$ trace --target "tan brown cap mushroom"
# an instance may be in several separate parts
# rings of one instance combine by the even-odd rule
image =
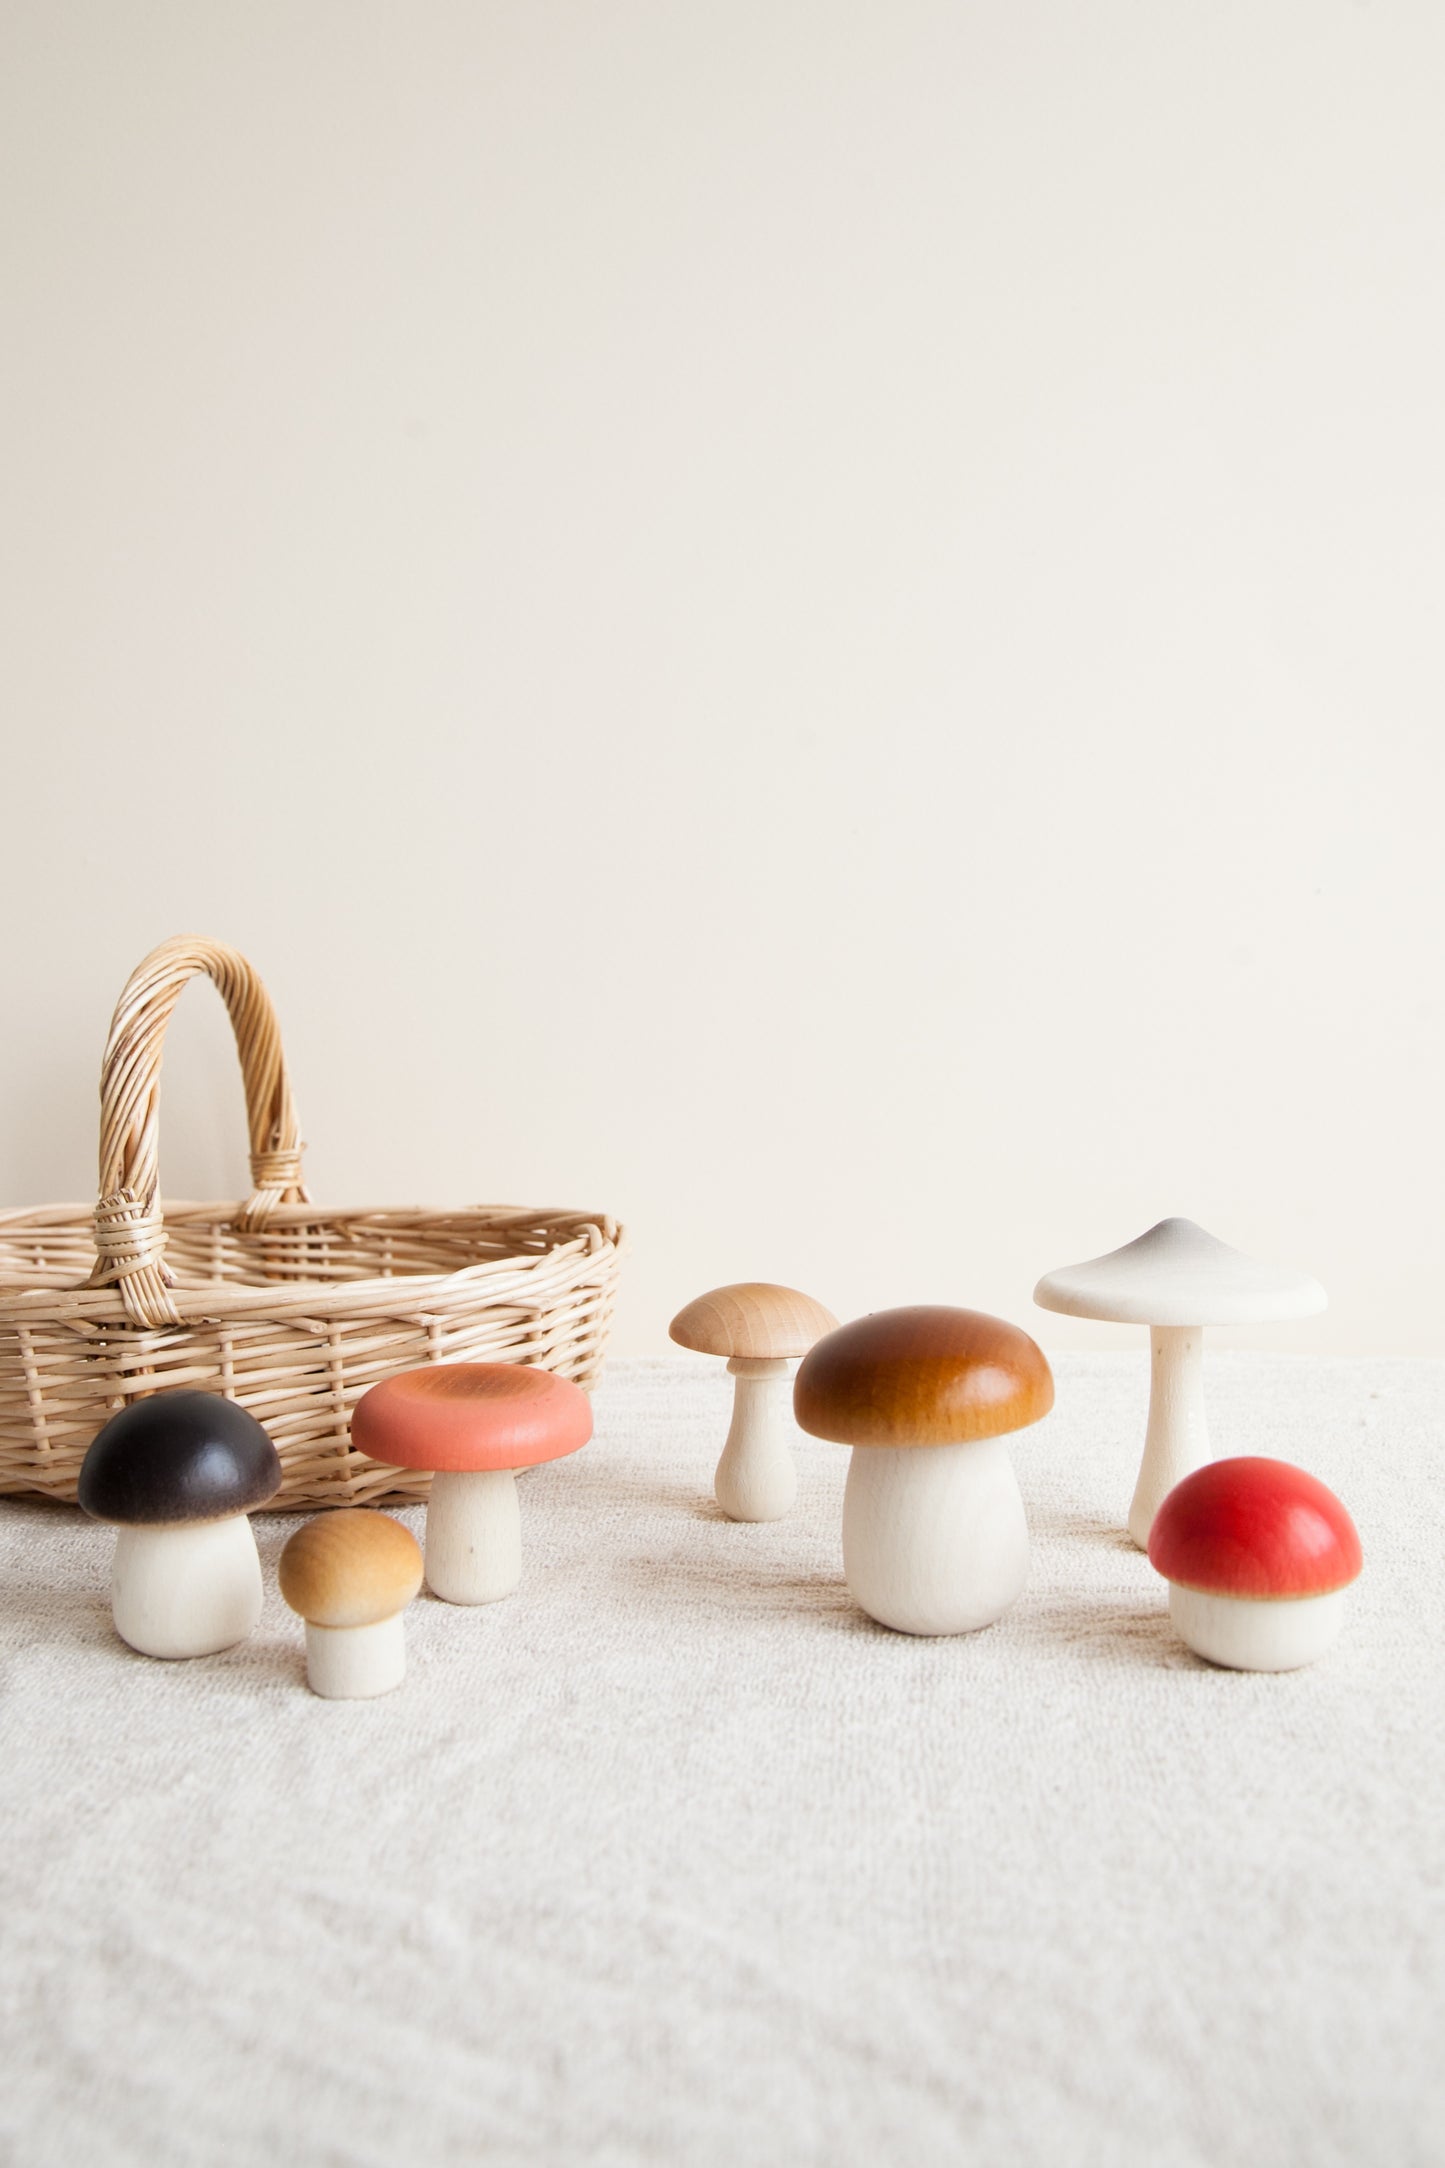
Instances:
[[[423,1553],[410,1531],[400,1522],[368,1509],[341,1509],[320,1513],[292,1535],[281,1554],[278,1576],[282,1597],[307,1623],[332,1629],[373,1625],[402,1611],[418,1593],[423,1579]]]
[[[798,1290],[772,1283],[738,1283],[717,1288],[696,1298],[673,1318],[668,1332],[675,1343],[702,1353],[739,1360],[779,1360],[804,1355],[822,1335],[835,1331],[839,1320],[821,1304]]]
[[[984,1313],[942,1306],[915,1306],[874,1313],[849,1323],[818,1342],[804,1360],[794,1381],[794,1413],[800,1428],[816,1436],[851,1445],[912,1447],[970,1442],[1021,1429],[1046,1415],[1054,1402],[1053,1378],[1046,1359],[1034,1341],[1019,1328]]]

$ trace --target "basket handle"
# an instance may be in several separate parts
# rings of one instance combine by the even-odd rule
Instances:
[[[99,1194],[95,1217],[97,1260],[88,1285],[117,1287],[130,1320],[151,1329],[180,1321],[169,1291],[175,1281],[164,1261],[165,1233],[159,1197],[159,1089],[165,1031],[180,994],[192,977],[208,974],[226,1003],[236,1037],[247,1103],[252,1193],[239,1225],[254,1232],[264,1226],[277,1204],[308,1201],[301,1170],[302,1143],[275,1011],[260,977],[237,950],[202,937],[179,936],[162,944],[143,960],[126,983],[112,1020],[102,1065]]]

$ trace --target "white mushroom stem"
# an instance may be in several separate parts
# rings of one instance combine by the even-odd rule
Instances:
[[[197,1657],[225,1649],[248,1637],[260,1616],[263,1596],[260,1562],[249,1520],[242,1514],[215,1521],[119,1528],[112,1575],[112,1610],[117,1633],[133,1648],[144,1655],[172,1659]]]
[[[1196,1653],[1219,1665],[1244,1670],[1273,1672],[1291,1670],[1312,1662],[1334,1643],[1343,1625],[1344,1589],[1298,1599],[1262,1600],[1207,1593],[1171,1583],[1169,1612],[1180,1635]]]
[[[787,1515],[797,1496],[797,1477],[791,1449],[792,1428],[790,1366],[785,1359],[735,1358],[727,1366],[735,1381],[731,1426],[715,1474],[715,1494],[722,1511],[734,1521],[767,1522]]]
[[[858,1603],[875,1619],[900,1631],[925,1635],[956,1634],[987,1626],[1004,1613],[1021,1592],[1028,1573],[1029,1541],[1022,1499],[1005,1441],[995,1438],[970,1443],[908,1447],[854,1446],[846,1485],[843,1518],[843,1554],[847,1584]]]
[[[391,1691],[401,1684],[405,1673],[404,1615],[399,1612],[389,1618],[363,1626],[334,1628],[306,1623],[307,1676],[310,1689],[321,1698],[340,1699],[373,1698]]]
[[[426,1521],[425,1570],[427,1583],[437,1597],[454,1604],[475,1605],[501,1600],[516,1590],[521,1574],[520,1519],[514,1473],[506,1470],[440,1472],[433,1476]]]
[[[1166,1496],[1186,1476],[1211,1459],[1205,1415],[1202,1374],[1202,1327],[1151,1327],[1151,1392],[1144,1452],[1128,1518],[1128,1532],[1138,1547],[1146,1550],[1155,1514]]]

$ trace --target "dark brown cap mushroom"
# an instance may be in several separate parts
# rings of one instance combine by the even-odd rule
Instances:
[[[81,1469],[78,1500],[89,1515],[119,1526],[112,1575],[112,1610],[117,1630],[129,1645],[146,1655],[174,1658],[209,1654],[245,1638],[261,1613],[262,1586],[258,1554],[246,1515],[276,1495],[283,1473],[275,1448],[257,1420],[231,1400],[198,1391],[175,1391],[140,1398],[111,1417],[92,1442]]]
[[[276,1494],[283,1476],[279,1457],[265,1430],[242,1406],[220,1396],[197,1391],[175,1391],[137,1399],[111,1417],[91,1443],[78,1480],[78,1501],[85,1512],[102,1521],[131,1525],[161,1525],[214,1520],[255,1510]]]

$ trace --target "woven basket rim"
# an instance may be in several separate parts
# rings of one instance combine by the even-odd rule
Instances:
[[[416,1226],[479,1222],[498,1224],[591,1224],[603,1231],[621,1232],[613,1214],[574,1208],[487,1204],[454,1207],[374,1205],[335,1207],[308,1201],[275,1205],[267,1221],[266,1230],[290,1226],[323,1226],[361,1220]],[[0,1231],[20,1227],[66,1227],[95,1220],[95,1202],[67,1202],[0,1208]],[[165,1219],[200,1220],[235,1228],[246,1209],[245,1201],[165,1199],[160,1203]]]
[[[554,1208],[483,1205],[444,1210],[415,1207],[323,1207],[312,1202],[277,1206],[266,1231],[300,1227],[343,1230],[352,1225],[383,1232],[389,1225],[412,1233],[431,1227],[441,1231],[555,1230],[561,1237],[545,1247],[428,1271],[403,1269],[343,1279],[266,1278],[183,1283],[171,1291],[182,1324],[243,1316],[325,1320],[395,1313],[404,1290],[406,1310],[490,1283],[491,1299],[497,1302],[510,1279],[523,1289],[529,1278],[571,1253],[623,1253],[625,1231],[610,1214]],[[115,1287],[8,1285],[0,1279],[0,1324],[28,1324],[51,1318],[82,1331],[108,1327],[132,1334],[176,1332],[177,1326],[139,1327],[126,1316]],[[0,1210],[0,1233],[67,1229],[93,1222],[93,1205],[65,1203]],[[167,1200],[163,1207],[168,1223],[234,1228],[245,1207],[244,1202]]]

